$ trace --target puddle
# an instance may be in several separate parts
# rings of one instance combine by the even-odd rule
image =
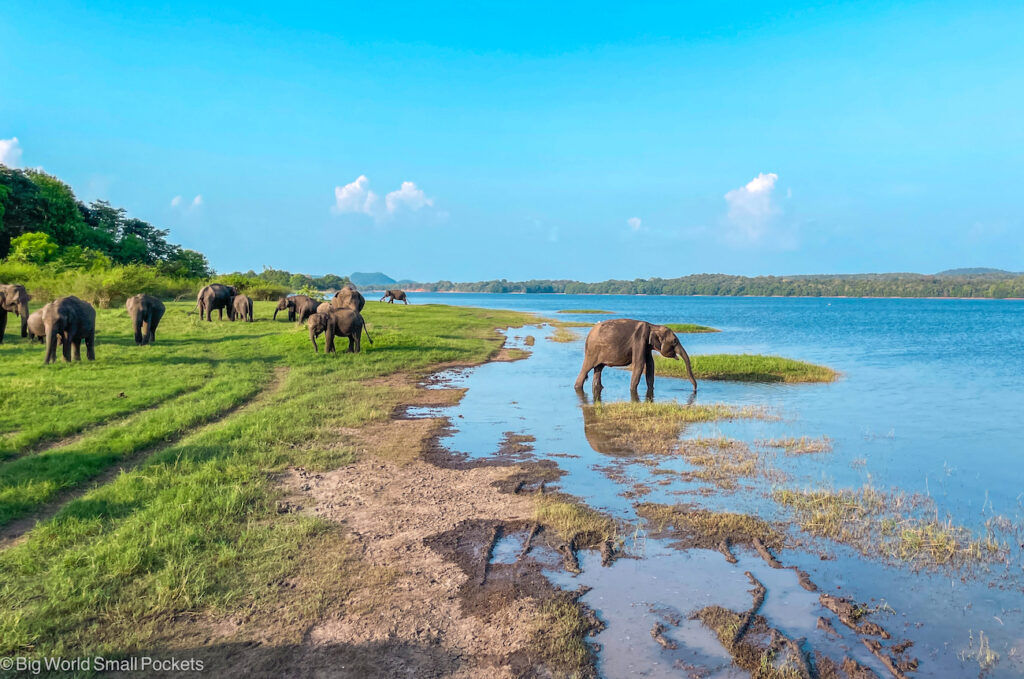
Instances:
[[[907,654],[920,659],[920,670],[909,676],[952,677],[977,676],[981,668],[976,653],[981,630],[999,659],[985,677],[1015,677],[1024,672],[1024,602],[1019,552],[1013,552],[1011,566],[978,567],[974,572],[916,572],[908,567],[866,558],[848,547],[797,533],[805,545],[776,552],[784,566],[804,569],[821,592],[804,590],[794,569],[773,569],[752,548],[733,546],[736,564],[729,564],[721,552],[704,549],[677,550],[665,539],[653,539],[637,515],[635,503],[692,503],[709,510],[755,514],[769,521],[789,516],[769,498],[771,484],[762,479],[747,480],[728,491],[692,476],[695,467],[676,455],[662,455],[654,462],[632,456],[600,439],[586,421],[585,406],[572,388],[583,342],[549,343],[550,326],[512,330],[532,356],[528,360],[497,363],[446,372],[433,382],[469,390],[462,401],[454,407],[411,409],[409,416],[448,416],[454,429],[440,441],[444,449],[473,461],[493,458],[510,441],[530,441],[525,457],[559,467],[563,475],[548,483],[615,517],[624,524],[628,550],[638,558],[623,558],[604,568],[597,552],[580,552],[581,575],[567,574],[553,549],[544,572],[553,583],[568,590],[583,585],[593,588],[581,599],[595,610],[607,628],[595,637],[602,677],[731,677],[750,676],[736,667],[715,634],[690,616],[706,606],[720,606],[741,614],[752,605],[750,573],[768,590],[758,614],[789,639],[805,639],[803,650],[822,654],[840,663],[848,656],[884,677],[892,675],[855,634],[818,602],[820,592],[849,597],[876,610],[867,617],[893,635],[886,647],[908,639],[915,643]],[[690,425],[683,437],[732,437],[744,442],[760,458],[768,459],[785,474],[787,486],[810,484],[860,487],[866,472],[850,467],[849,459],[893,446],[893,439],[865,437],[853,422],[806,415],[813,401],[804,390],[821,390],[822,386],[703,384],[694,403],[767,404],[781,412],[779,421],[743,420]],[[788,436],[830,437],[834,451],[794,457],[764,449],[757,441]],[[522,551],[526,533],[503,534],[493,545],[492,564],[514,564]],[[656,402],[691,400],[687,382],[658,378]],[[606,370],[604,400],[628,399],[628,372]],[[959,503],[939,503],[943,511],[972,513]],[[822,615],[834,622],[835,635],[818,627]],[[651,633],[656,624],[662,625],[660,642]],[[524,343],[527,335],[537,338],[531,346]]]

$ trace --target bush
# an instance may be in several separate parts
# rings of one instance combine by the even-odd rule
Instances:
[[[250,277],[239,273],[219,275],[211,281],[233,286],[240,292],[258,301],[274,301],[290,293],[290,287],[267,281],[261,278]]]
[[[0,282],[24,284],[33,298],[33,306],[67,295],[74,295],[96,306],[105,308],[122,304],[129,297],[139,293],[148,293],[164,299],[173,299],[195,294],[204,282],[199,279],[179,278],[162,275],[153,267],[142,265],[116,266],[91,270],[60,270],[58,265],[36,265],[17,262],[5,261],[0,263]]]

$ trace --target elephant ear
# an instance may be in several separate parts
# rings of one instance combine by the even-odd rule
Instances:
[[[646,322],[640,322],[634,332],[631,338],[631,343],[633,363],[635,365],[644,361],[651,346],[651,325]]]

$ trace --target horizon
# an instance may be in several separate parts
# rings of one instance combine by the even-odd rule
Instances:
[[[935,272],[958,268],[1022,269],[1024,222],[1016,195],[1024,130],[1024,47],[1015,36],[1024,8],[1010,3],[930,3],[892,8],[881,3],[769,8],[753,3],[707,8],[541,6],[491,7],[275,7],[129,4],[56,2],[45,7],[16,0],[0,25],[0,58],[5,63],[0,104],[0,163],[44,170],[69,183],[82,201],[105,199],[171,233],[169,240],[204,253],[219,272],[274,268],[312,273],[374,271],[417,282],[546,279],[587,281],[674,278],[707,271],[743,277]]]

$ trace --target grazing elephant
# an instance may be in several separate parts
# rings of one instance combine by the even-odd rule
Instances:
[[[337,310],[326,314],[317,313],[310,316],[307,322],[311,341],[317,354],[319,350],[315,339],[322,333],[326,333],[326,342],[325,353],[335,353],[334,336],[348,337],[349,342],[347,353],[359,353],[361,349],[361,333],[365,332],[369,343],[374,344],[360,313],[349,310]]]
[[[351,285],[347,285],[338,291],[330,301],[335,310],[346,309],[354,311],[358,313],[363,310],[365,303],[365,299],[363,295]]]
[[[95,338],[95,323],[96,313],[93,306],[74,296],[60,298],[46,305],[42,310],[46,350],[45,365],[56,361],[56,346],[59,336],[63,344],[62,351],[65,362],[69,362],[73,359],[77,361],[81,360],[80,352],[81,342],[85,340],[87,351],[87,359],[91,361],[95,360],[94,346]]]
[[[232,307],[229,313],[230,320],[234,321],[238,316],[245,322],[253,322],[253,314],[254,304],[253,299],[245,295],[236,295],[233,300]]]
[[[28,337],[30,341],[42,343],[45,341],[45,329],[42,316],[42,308],[31,314],[28,318],[27,325],[28,333]]]
[[[131,319],[134,331],[135,343],[140,346],[155,342],[155,333],[161,319],[165,312],[165,306],[161,300],[149,294],[140,293],[126,300],[126,309]]]
[[[212,310],[219,310],[219,319],[223,320],[224,309],[228,309],[230,319],[233,298],[238,294],[236,287],[220,284],[210,284],[202,288],[197,297],[197,308],[200,312],[201,320],[205,317],[206,321],[212,321]]]
[[[32,299],[24,286],[16,284],[0,285],[0,344],[2,344],[7,322],[8,313],[12,312],[21,318],[21,337],[27,337],[28,331],[27,325],[29,314],[28,302]]]
[[[295,295],[280,298],[272,319],[276,320],[276,316],[279,311],[287,310],[288,320],[293,323],[296,319],[296,310],[298,306],[313,301],[307,295]],[[315,311],[315,302],[314,309]]]
[[[656,350],[666,358],[683,358],[694,390],[698,389],[692,370],[689,357],[673,331],[664,326],[631,319],[617,319],[597,323],[590,331],[586,339],[584,363],[575,383],[575,389],[581,390],[590,370],[594,371],[593,387],[596,393],[601,389],[601,373],[605,366],[620,367],[630,365],[632,369],[630,388],[635,393],[642,374],[646,373],[648,391],[653,391],[654,379],[654,362],[652,350]]]
[[[401,301],[408,305],[407,295],[405,291],[399,290],[387,290],[384,295],[379,301],[383,302],[386,298],[390,304],[396,301]]]

